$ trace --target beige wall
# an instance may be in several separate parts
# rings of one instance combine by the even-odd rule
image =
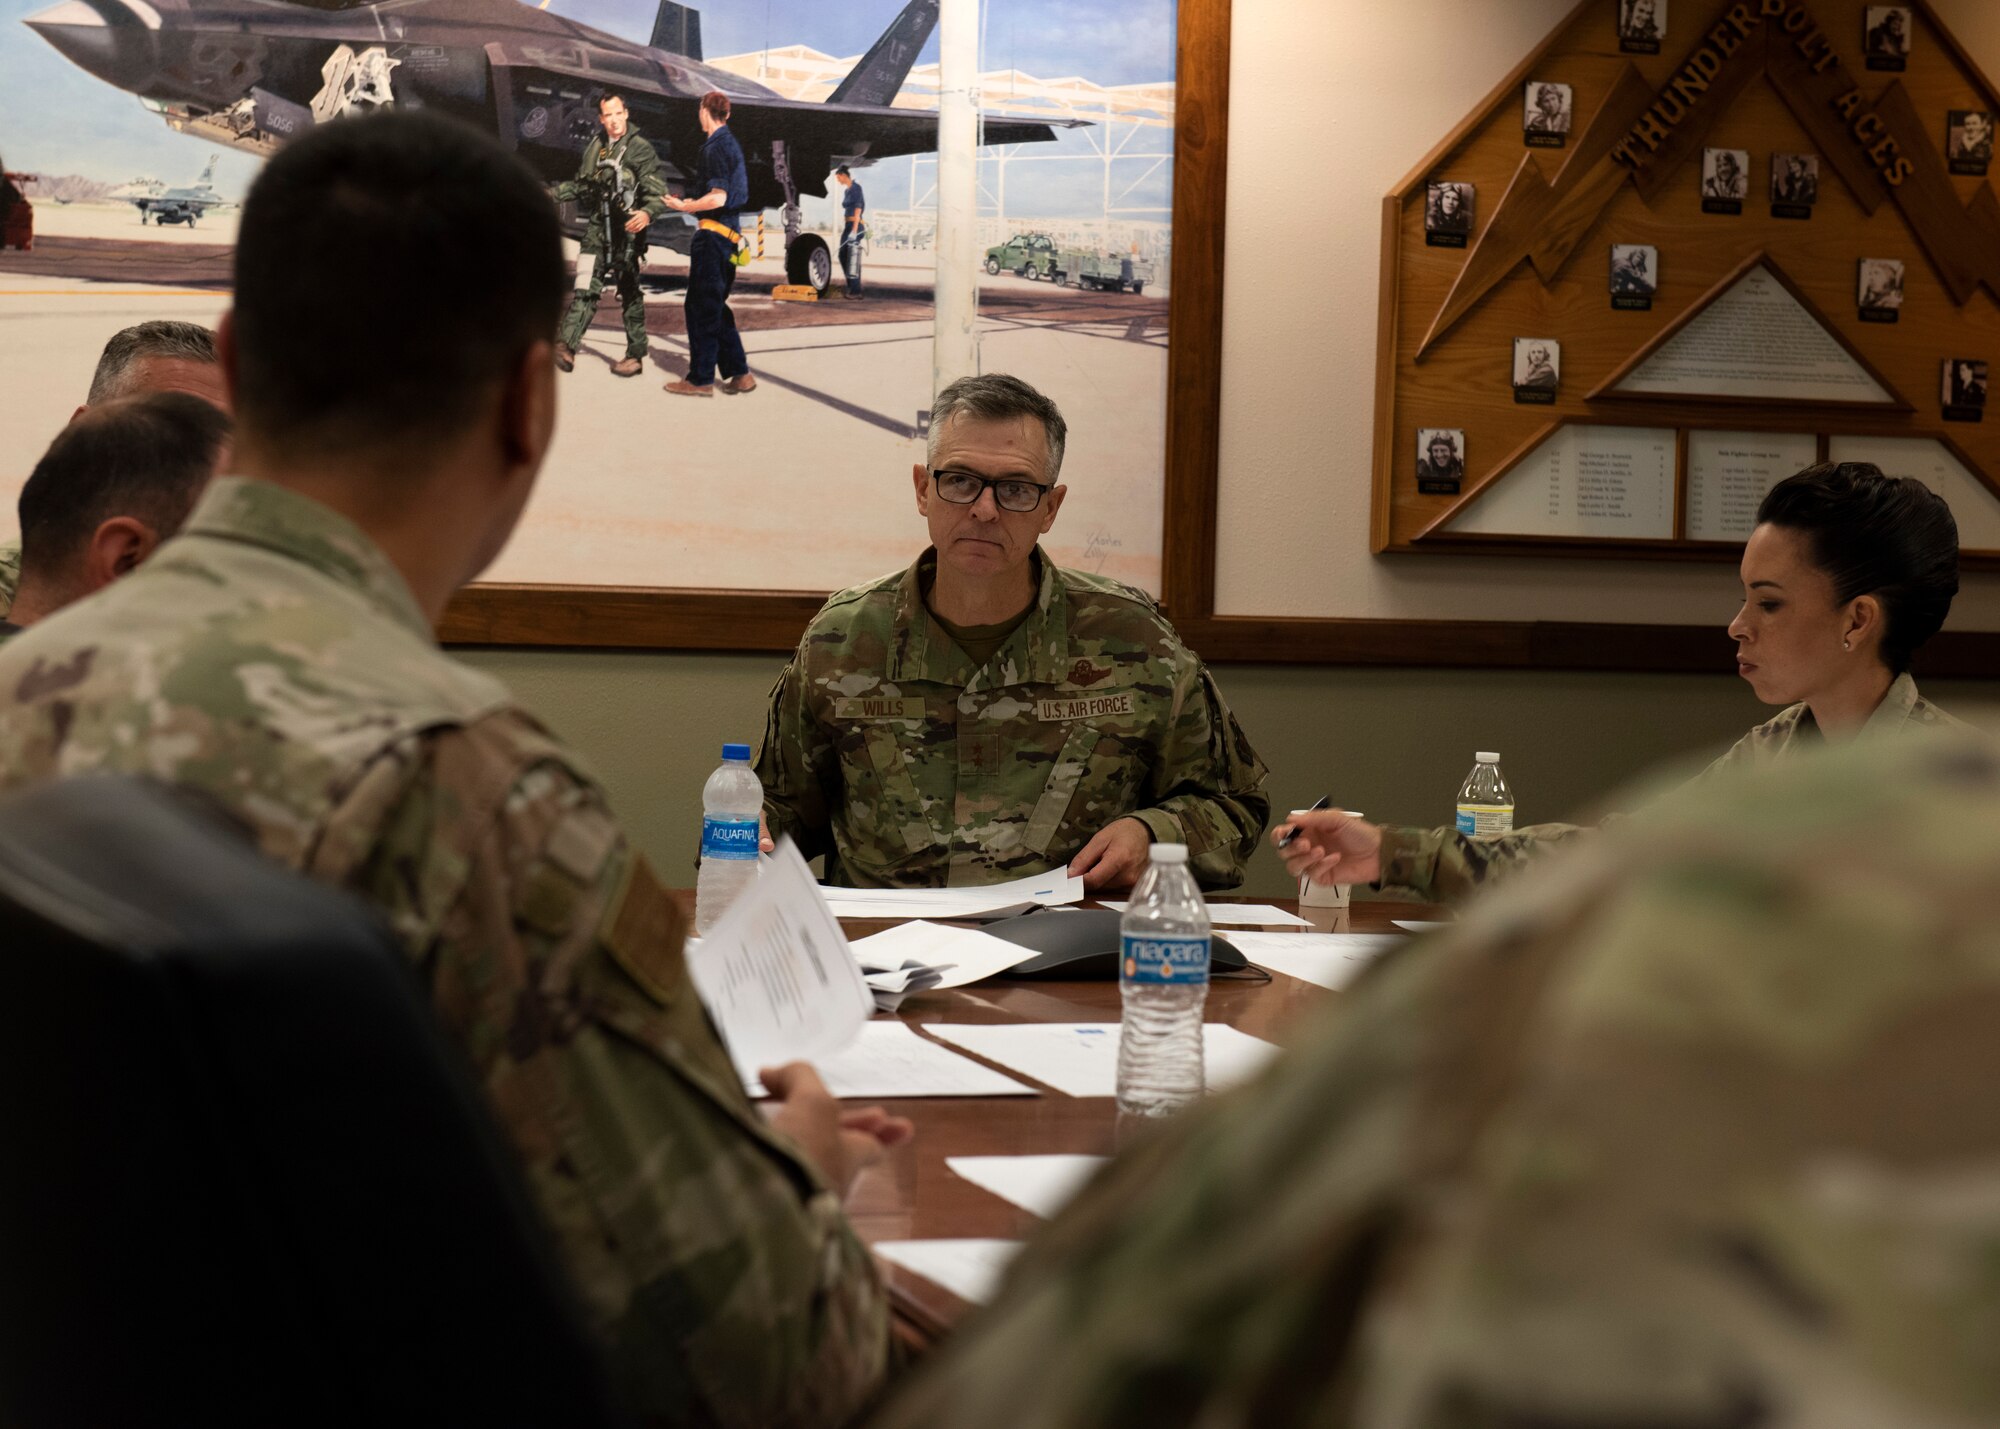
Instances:
[[[1332,791],[1344,804],[1383,819],[1431,824],[1449,821],[1457,789],[1478,748],[1498,748],[1525,821],[1581,817],[1634,775],[1663,760],[1717,752],[1765,713],[1734,676],[1588,675],[1241,667],[1220,669],[1225,694],[1271,769],[1273,805],[1291,807]],[[627,827],[670,885],[692,884],[700,791],[726,740],[756,741],[761,736],[765,699],[779,663],[767,657],[477,650],[464,658],[501,678],[592,763]],[[2000,730],[1999,680],[1978,686],[1940,684],[1930,692],[1957,711],[1975,714]],[[1275,857],[1264,847],[1253,865],[1251,891],[1273,896],[1286,891]]]
[[[1727,620],[1735,577],[1728,566],[1532,559],[1370,556],[1368,544],[1380,200],[1570,13],[1575,0],[1325,0],[1308,4],[1234,0],[1217,607],[1228,614],[1705,623]],[[2000,5],[1991,0],[1934,0],[1939,16],[1988,74],[2000,73]],[[1969,578],[1949,629],[2000,629],[2000,574]],[[1712,0],[1677,0],[1670,13],[1669,52],[1691,31],[1681,17],[1707,13]],[[1859,5],[1828,5],[1824,19],[1859,24]]]

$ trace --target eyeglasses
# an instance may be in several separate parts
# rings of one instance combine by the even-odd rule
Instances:
[[[961,505],[975,505],[985,491],[990,488],[1000,509],[1014,513],[1025,513],[1035,511],[1051,487],[1015,478],[990,479],[971,472],[952,469],[933,469],[931,473],[940,497],[949,503]]]

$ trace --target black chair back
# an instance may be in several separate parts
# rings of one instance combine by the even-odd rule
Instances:
[[[566,1282],[478,1089],[437,1028],[421,989],[389,934],[368,908],[265,859],[227,818],[149,781],[101,776],[39,787],[0,801],[0,1424],[16,1429],[58,1426],[471,1424],[589,1426],[622,1423]]]

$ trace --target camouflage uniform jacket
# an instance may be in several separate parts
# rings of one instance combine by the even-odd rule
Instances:
[[[628,208],[622,208],[614,201],[614,214],[628,215],[643,210],[656,222],[668,211],[663,201],[667,185],[655,148],[634,130],[628,128],[626,138],[610,146],[611,158],[619,167],[620,186],[637,200]],[[600,179],[599,162],[606,152],[606,139],[601,130],[586,143],[575,178],[559,183],[554,193],[557,203],[573,201],[579,204],[579,215],[586,223],[583,251],[603,254],[607,249],[598,185]],[[627,236],[621,229],[610,237],[617,240],[621,253],[630,241],[643,243],[646,234]]]
[[[930,615],[923,596],[936,556],[928,550],[909,570],[835,594],[818,613],[774,688],[758,764],[772,836],[789,833],[807,856],[827,854],[827,881],[862,887],[976,886],[1064,867],[1096,832],[1125,815],[1142,819],[1156,842],[1185,842],[1199,882],[1213,889],[1238,885],[1268,816],[1264,769],[1205,668],[1143,593],[1106,579],[1057,567],[1037,552],[1041,578],[1034,610],[979,669]]]
[[[1473,839],[1452,830],[1384,826],[1381,850],[1382,877],[1375,886],[1404,897],[1443,902],[1459,900],[1490,879],[1502,877],[1528,860],[1596,831],[1595,827],[1552,823],[1524,827],[1497,838]],[[1799,702],[1750,731],[1697,777],[1705,780],[1725,771],[1739,771],[1781,760],[1824,742],[1807,704]],[[1914,681],[1907,673],[1898,676],[1857,737],[1870,740],[1938,726],[1964,730],[1965,726],[1919,695]]]
[[[381,907],[427,983],[442,1025],[482,1081],[630,1400],[650,1417],[691,1425],[833,1425],[851,1417],[881,1381],[887,1350],[886,1301],[835,1195],[750,1105],[686,978],[681,914],[625,839],[591,777],[492,680],[443,656],[402,578],[361,531],[322,506],[268,483],[218,478],[177,537],[130,577],[40,623],[0,651],[0,780],[9,785],[100,770],[151,774],[216,796],[252,828],[264,852]]]
[[[1831,751],[1737,779],[1706,781],[1496,893],[1451,930],[1413,943],[1369,970],[1260,1081],[1210,1103],[1125,1152],[1020,1254],[1000,1292],[874,1421],[877,1429],[1083,1428],[1630,1429],[1785,1429],[1854,1424],[1941,1429],[2000,1421],[2000,980],[1999,762],[1991,748],[1924,739]]]

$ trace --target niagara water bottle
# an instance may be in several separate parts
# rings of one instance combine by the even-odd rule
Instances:
[[[705,934],[718,922],[740,893],[756,879],[763,789],[750,764],[751,750],[747,744],[724,744],[722,764],[708,778],[703,791],[704,819],[696,889],[695,933]]]
[[[1513,830],[1514,812],[1514,797],[1499,767],[1500,754],[1493,752],[1477,752],[1475,766],[1465,781],[1457,799],[1456,832],[1469,837],[1491,838],[1509,833]]]
[[[1123,1012],[1117,1079],[1117,1110],[1123,1116],[1161,1117],[1200,1097],[1204,1089],[1203,1010],[1209,984],[1210,924],[1205,904],[1189,868],[1184,844],[1153,845],[1150,862],[1122,916],[1120,972]]]

